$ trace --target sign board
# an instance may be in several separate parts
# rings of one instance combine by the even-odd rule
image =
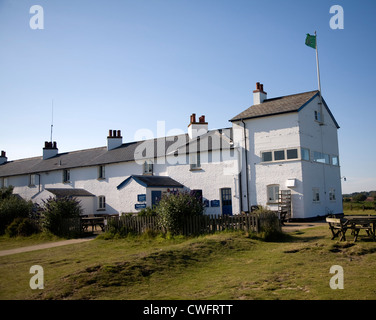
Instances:
[[[146,194],[138,194],[137,197],[138,202],[146,202]]]
[[[210,206],[213,207],[220,207],[220,201],[218,200],[211,200],[210,202]]]
[[[146,208],[146,203],[141,203],[143,204],[135,204],[135,209],[138,210]]]

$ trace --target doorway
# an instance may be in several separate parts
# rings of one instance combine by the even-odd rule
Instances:
[[[221,191],[221,196],[222,210],[222,214],[225,215],[232,215],[232,203],[231,188],[222,188]]]

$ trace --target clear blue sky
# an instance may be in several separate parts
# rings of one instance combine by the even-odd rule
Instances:
[[[375,91],[376,79],[375,56],[376,4],[374,0],[349,1],[307,0],[264,1],[242,0],[112,0],[104,1],[82,0],[0,0],[0,150],[5,150],[9,160],[42,155],[43,142],[50,139],[51,105],[54,100],[54,123],[53,140],[57,141],[60,153],[105,145],[109,128],[122,130],[124,141],[133,141],[138,129],[148,128],[157,136],[157,121],[165,121],[166,133],[172,129],[187,130],[190,113],[205,114],[210,129],[232,126],[228,120],[252,104],[252,91],[257,81],[262,82],[269,98],[317,89],[315,51],[304,44],[306,34],[317,30],[322,89],[323,95],[340,126],[339,137],[341,172],[348,180],[342,183],[344,192],[376,190],[375,149],[375,124],[376,114]],[[344,30],[331,30],[329,23],[331,16],[329,10],[332,5],[341,5],[344,10]],[[33,30],[28,23],[33,15],[28,12],[33,5],[41,5],[44,10],[44,30]]]

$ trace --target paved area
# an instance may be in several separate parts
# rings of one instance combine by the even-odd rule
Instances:
[[[92,237],[83,238],[77,239],[73,239],[47,243],[30,246],[23,247],[5,250],[0,251],[0,256],[4,256],[9,255],[26,252],[44,249],[61,246],[79,243],[86,242],[94,239],[96,237],[94,236]]]

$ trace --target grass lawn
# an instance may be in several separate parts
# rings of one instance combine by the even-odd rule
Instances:
[[[124,239],[97,239],[83,243],[0,257],[0,299],[185,299],[189,300],[210,299],[311,299],[376,299],[375,277],[376,273],[376,243],[363,238],[354,244],[350,235],[347,242],[330,241],[330,232],[326,226],[296,231],[279,242],[266,242],[239,232],[222,233],[194,238],[178,238],[172,239],[135,237]],[[30,277],[29,270],[32,265],[41,265],[44,270],[44,290],[32,290],[29,286]],[[332,276],[329,272],[331,265],[341,265],[344,270],[344,289],[331,290],[329,283]]]

